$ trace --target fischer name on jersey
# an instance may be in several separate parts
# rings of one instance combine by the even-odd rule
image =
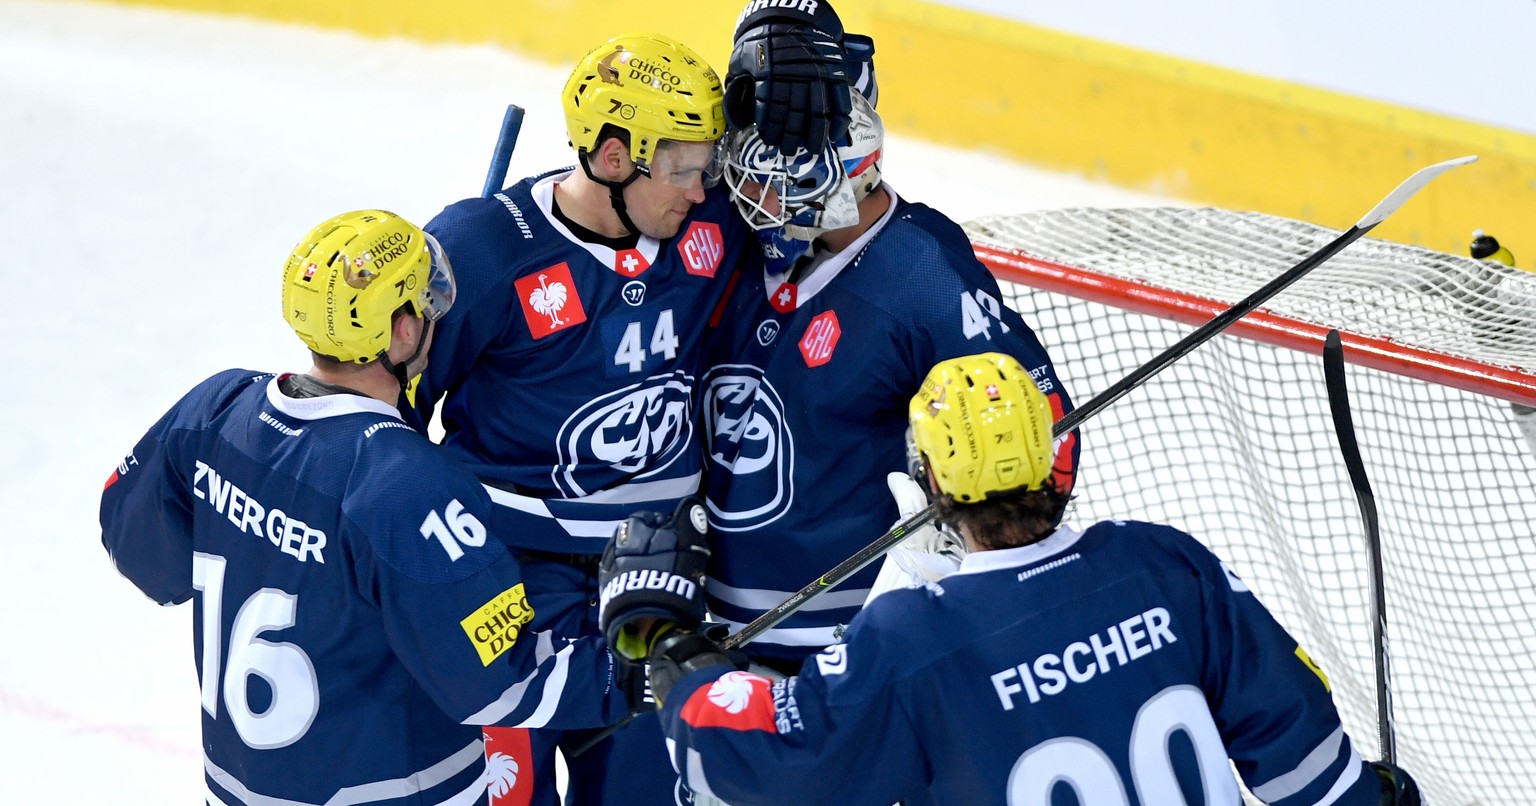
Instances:
[[[628,710],[601,639],[568,641],[534,629],[532,608],[516,560],[487,530],[491,502],[476,479],[402,421],[394,407],[354,393],[291,399],[274,375],[229,369],[195,387],[155,424],[106,482],[101,505],[102,540],[118,570],[158,604],[193,602],[193,636],[201,689],[204,760],[209,803],[482,803],[487,784],[480,725],[582,727],[608,725]]]
[[[709,466],[706,500],[714,537],[707,591],[712,613],[737,627],[755,619],[886,532],[900,516],[883,479],[889,471],[906,471],[907,404],[930,368],[943,359],[989,351],[1009,353],[1027,367],[1059,416],[1072,407],[1045,349],[1017,313],[1004,305],[997,283],[975,257],[960,227],[927,206],[903,201],[886,185],[892,203],[885,216],[848,248],[826,256],[797,286],[759,269],[744,271],[724,310],[711,346],[712,365],[702,391]],[[849,622],[862,604],[879,569],[877,562],[814,600],[751,644],[754,655],[797,660],[836,641],[836,628]],[[1072,483],[1078,450],[1075,433],[1060,442],[1057,478]]]
[[[507,524],[504,540],[533,549],[599,554],[618,523],[636,510],[672,511],[677,500],[698,490],[701,467],[695,386],[702,363],[704,325],[724,295],[740,255],[743,227],[723,188],[711,189],[702,203],[694,205],[675,237],[664,241],[642,236],[634,248],[621,251],[579,240],[552,212],[555,186],[571,172],[567,169],[524,180],[489,199],[468,199],[449,206],[425,228],[439,240],[452,261],[459,286],[458,302],[438,324],[428,368],[422,378],[416,401],[424,423],[440,397],[447,449],[485,483]]]
[[[1071,802],[1152,806],[1171,803],[1242,804],[1228,758],[1257,797],[1276,806],[1327,803],[1343,806],[1377,806],[1380,786],[1342,728],[1326,677],[1232,571],[1193,538],[1171,527],[1137,522],[1102,522],[1080,533],[1065,527],[1033,546],[971,553],[957,572],[925,588],[897,590],[879,597],[852,622],[845,640],[806,660],[798,676],[776,681],[721,665],[685,676],[669,695],[661,719],[688,787],[735,804],[793,802],[809,791],[828,803],[1049,804],[1070,793]]]

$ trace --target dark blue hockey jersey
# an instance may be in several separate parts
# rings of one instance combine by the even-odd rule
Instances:
[[[926,205],[904,202],[893,194],[888,213],[856,242],[817,265],[797,287],[761,270],[744,271],[726,306],[711,345],[711,364],[703,395],[709,457],[706,488],[714,548],[708,585],[710,610],[735,627],[751,621],[885,533],[899,517],[884,480],[889,471],[904,471],[908,403],[931,367],[943,359],[989,351],[1009,353],[1031,372],[1060,416],[1072,406],[1045,349],[1016,312],[1004,305],[996,281],[977,260],[962,229]],[[876,563],[813,601],[748,647],[753,654],[797,660],[835,641],[835,627],[848,623],[862,604],[879,568]],[[1075,435],[1060,445],[1057,478],[1070,485],[1078,451]]]
[[[198,385],[151,428],[106,483],[101,503],[102,540],[119,571],[159,604],[194,601],[193,644],[201,682],[205,763],[211,803],[475,803],[486,787],[480,724],[591,727],[613,722],[627,710],[601,639],[569,641],[526,630],[534,615],[514,558],[485,528],[491,505],[480,483],[400,419],[394,407],[351,393],[295,400],[282,394],[275,376],[230,369]]]
[[[1135,522],[1101,522],[1081,533],[1065,528],[1032,546],[970,554],[958,572],[927,588],[894,591],[877,599],[850,625],[845,641],[805,661],[799,676],[776,682],[722,665],[688,675],[670,693],[661,716],[688,786],[738,805],[802,802],[812,792],[817,802],[886,805],[897,801],[1022,806],[1066,802],[1100,804],[1241,803],[1228,758],[1254,793],[1267,803],[1376,806],[1380,789],[1340,725],[1325,676],[1232,571],[1190,536],[1169,527]]]
[[[702,462],[695,387],[702,366],[705,323],[722,298],[742,249],[744,228],[723,187],[709,191],[704,202],[693,206],[676,236],[663,242],[642,236],[634,249],[620,251],[578,240],[552,213],[553,192],[566,171],[524,180],[489,199],[468,199],[449,206],[426,227],[442,244],[453,263],[459,288],[457,303],[438,325],[429,365],[418,388],[417,407],[427,420],[440,397],[446,447],[490,487],[491,496],[509,525],[502,538],[525,548],[599,554],[619,522],[638,509],[672,512],[678,500],[698,489]]]

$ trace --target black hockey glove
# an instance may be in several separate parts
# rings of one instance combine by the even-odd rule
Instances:
[[[801,148],[816,152],[846,134],[851,112],[850,86],[841,20],[826,1],[811,4],[812,12],[749,0],[736,27],[725,87],[725,113],[732,128],[741,129],[756,123],[761,139],[791,154]]]
[[[1380,806],[1423,806],[1424,801],[1418,785],[1407,772],[1394,764],[1383,761],[1370,761],[1368,765],[1381,778],[1381,795]]]
[[[725,651],[705,633],[677,630],[662,636],[655,645],[650,658],[649,669],[650,688],[659,709],[679,680],[691,672],[715,666],[729,666],[737,670],[745,670],[748,664],[744,653]]]
[[[622,523],[604,551],[599,568],[600,601],[599,624],[613,651],[625,659],[644,662],[654,645],[675,626],[691,630],[703,621],[705,610],[703,586],[709,551],[706,539],[707,517],[697,498],[687,498],[670,517],[650,512],[637,513]]]

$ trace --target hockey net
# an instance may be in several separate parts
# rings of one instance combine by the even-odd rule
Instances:
[[[1367,551],[1360,511],[1338,448],[1327,404],[1320,353],[1328,328],[1343,332],[1356,430],[1380,511],[1398,757],[1436,804],[1524,804],[1536,769],[1536,416],[1536,312],[1536,274],[1405,245],[1364,238],[1082,426],[1083,455],[1071,521],[1128,518],[1170,523],[1195,535],[1228,561],[1328,673],[1346,727],[1364,757],[1378,758]],[[1013,304],[1052,352],[1058,372],[1080,404],[1336,237],[1338,231],[1284,218],[1209,209],[1063,209],[967,223],[979,257],[995,272]]]

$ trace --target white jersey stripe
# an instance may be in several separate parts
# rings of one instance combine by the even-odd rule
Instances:
[[[1293,795],[1311,784],[1332,765],[1339,753],[1341,743],[1346,740],[1342,726],[1327,737],[1303,758],[1296,768],[1254,788],[1254,795],[1267,802],[1277,801]]]
[[[427,768],[404,778],[373,782],[340,789],[324,803],[313,806],[352,806],[402,797],[431,789],[476,764],[483,764],[484,748],[482,739],[476,739],[447,758]],[[298,801],[267,796],[254,792],[231,774],[221,768],[205,755],[204,760],[205,772],[221,786],[248,806],[311,806]],[[208,800],[212,803],[223,803],[209,791]],[[485,779],[482,775],[479,785],[483,788]],[[449,802],[458,802],[460,796],[456,796]]]

